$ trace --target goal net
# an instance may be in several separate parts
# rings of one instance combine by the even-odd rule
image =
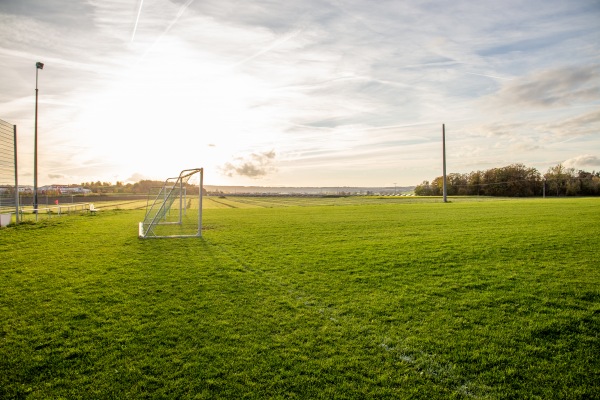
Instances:
[[[203,168],[182,170],[178,177],[167,179],[162,187],[153,190],[149,193],[145,216],[143,221],[139,223],[139,238],[146,238],[202,237],[202,231]]]

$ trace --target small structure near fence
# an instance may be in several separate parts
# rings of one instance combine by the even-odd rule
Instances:
[[[5,227],[11,223],[12,221],[12,214],[10,213],[2,213],[4,214],[0,214],[0,227]]]

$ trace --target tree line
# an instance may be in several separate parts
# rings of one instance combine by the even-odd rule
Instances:
[[[95,182],[82,182],[80,186],[83,188],[91,190],[92,193],[105,194],[115,193],[124,194],[147,194],[154,190],[163,186],[165,182],[163,181],[147,180],[142,180],[135,183],[129,183],[125,184],[122,182],[118,181],[114,184],[107,182],[103,182],[99,181]],[[198,194],[198,187],[186,183],[185,186],[188,194]]]
[[[538,196],[595,196],[600,195],[600,172],[589,172],[566,167],[561,164],[551,167],[543,176],[537,169],[528,167],[522,164],[512,164],[504,167],[466,173],[455,173],[447,174],[446,189],[448,195],[471,195],[521,197]],[[425,181],[415,187],[415,194],[422,196],[438,196],[443,195],[443,176],[438,176],[432,182]]]

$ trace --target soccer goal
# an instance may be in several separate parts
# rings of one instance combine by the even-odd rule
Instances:
[[[162,187],[153,189],[149,193],[144,221],[139,223],[139,238],[146,238],[202,237],[202,208],[203,186],[203,168],[183,170],[177,177],[167,179]]]

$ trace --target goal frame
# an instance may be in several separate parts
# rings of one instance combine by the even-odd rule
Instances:
[[[203,168],[183,169],[178,176],[166,179],[158,194],[154,199],[152,203],[148,202],[144,221],[139,222],[138,238],[142,239],[155,238],[179,238],[202,237],[202,222],[203,178],[204,172]],[[184,185],[194,174],[199,174],[199,182],[197,230],[196,234],[179,234],[167,235],[155,234],[154,228],[161,225],[182,225],[183,215],[183,207],[184,201],[187,197],[187,191]],[[173,203],[178,200],[179,201],[178,216],[175,221],[167,221],[166,216],[169,212]]]

